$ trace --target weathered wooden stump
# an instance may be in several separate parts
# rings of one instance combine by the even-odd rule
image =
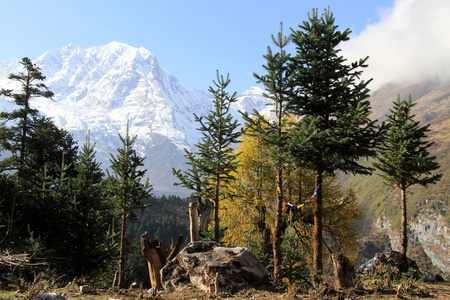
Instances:
[[[193,202],[189,204],[190,227],[190,241],[193,242],[198,241],[200,240],[199,231],[199,217],[198,206],[199,206],[198,202]]]
[[[353,282],[352,280],[355,270],[349,259],[341,253],[337,253],[332,255],[333,266],[334,270],[335,284],[335,289],[337,290],[342,289],[349,288],[353,287]]]
[[[151,285],[155,290],[162,290],[163,288],[161,279],[160,270],[165,266],[167,262],[174,258],[180,251],[184,239],[183,235],[180,235],[175,246],[167,258],[163,250],[163,247],[159,240],[150,240],[146,231],[141,237],[141,251],[147,262],[149,273]]]

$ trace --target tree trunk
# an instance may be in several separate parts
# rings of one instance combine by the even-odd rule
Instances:
[[[213,208],[210,201],[205,199],[205,203],[202,202],[200,198],[198,199],[199,207],[199,232],[203,232],[208,231],[209,224],[211,220],[211,217],[213,213]]]
[[[323,243],[322,239],[323,233],[322,207],[322,173],[316,170],[316,188],[319,187],[314,207],[314,246],[313,269],[313,281],[315,284],[320,282],[322,279],[323,267],[322,263],[323,249]]]
[[[119,288],[123,288],[125,283],[125,247],[126,242],[125,238],[126,230],[127,214],[125,210],[123,210],[122,215],[121,233],[120,242],[119,266],[119,270],[118,283]]]
[[[266,217],[266,207],[262,206],[258,208],[260,217],[259,224],[258,223],[259,230],[262,236],[263,244],[262,248],[263,252],[263,254],[268,256],[272,253],[271,249],[272,247],[270,238],[271,236],[271,231],[268,227],[266,223],[267,222]]]
[[[141,251],[143,255],[147,261],[150,278],[151,286],[156,290],[162,290],[163,286],[161,280],[160,272],[161,268],[165,265],[165,257],[161,247],[161,243],[157,240],[150,240],[146,231],[141,237]]]
[[[161,278],[160,271],[166,264],[170,260],[171,260],[178,254],[181,249],[182,244],[184,239],[183,234],[179,236],[176,244],[167,258],[166,259],[165,255],[163,251],[162,245],[159,240],[150,240],[146,231],[141,237],[141,251],[147,262],[149,273],[151,285],[155,290],[162,290],[163,286]]]
[[[198,241],[200,240],[199,233],[199,225],[198,210],[198,206],[199,206],[198,202],[194,202],[189,204],[189,208],[190,226],[190,240],[191,242]]]
[[[274,267],[274,279],[276,283],[280,283],[282,279],[282,259],[281,246],[282,224],[282,214],[283,196],[282,191],[283,193],[282,178],[282,170],[278,168],[277,173],[277,185],[278,187],[277,206],[275,224],[273,239],[273,245]]]
[[[337,253],[332,255],[332,259],[334,271],[335,283],[335,289],[337,290],[345,288],[350,288],[354,285],[352,280],[354,272],[354,268],[351,264],[349,259],[341,253]]]
[[[215,202],[214,212],[215,216],[215,241],[219,243],[220,241],[220,233],[219,214],[219,203],[220,189],[219,191],[220,183],[220,175],[217,175],[216,181]]]
[[[407,235],[407,216],[406,197],[406,189],[404,185],[403,184],[401,188],[402,214],[402,238],[401,242],[402,248],[402,254],[406,259],[407,246],[408,242]]]
[[[184,236],[181,234],[180,234],[177,240],[176,244],[172,250],[169,255],[166,259],[166,262],[168,262],[170,261],[177,256],[180,251],[184,240]]]

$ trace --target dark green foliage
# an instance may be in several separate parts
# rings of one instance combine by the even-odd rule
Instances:
[[[33,253],[33,257],[49,263],[50,267],[65,275],[65,279],[69,279],[74,276],[97,276],[99,271],[113,273],[108,268],[114,260],[118,249],[114,234],[114,217],[115,213],[113,204],[106,195],[103,174],[95,160],[95,152],[89,141],[83,147],[79,156],[71,164],[53,165],[51,175],[46,170],[46,164],[39,166],[39,170],[30,170],[29,175],[33,174],[34,181],[31,183],[19,178],[17,174],[11,175],[2,174],[0,182],[1,187],[0,204],[2,211],[0,223],[0,230],[5,233],[4,240],[0,241],[0,247],[21,253]],[[30,171],[41,173],[34,174]]]
[[[19,108],[10,113],[1,112],[0,141],[0,150],[11,153],[10,157],[3,157],[0,166],[0,235],[0,248],[17,253],[33,254],[33,259],[49,263],[50,269],[58,271],[58,275],[66,275],[65,279],[69,279],[73,276],[87,276],[112,279],[117,259],[118,245],[116,236],[117,204],[109,193],[118,181],[115,177],[105,178],[104,174],[95,158],[94,147],[88,139],[78,157],[78,147],[69,133],[56,127],[50,119],[40,116],[37,110],[30,106],[30,100],[34,97],[52,97],[53,93],[49,91],[41,81],[45,79],[39,68],[26,58],[21,61],[25,71],[18,74],[11,74],[9,78],[22,84],[22,93],[14,93],[10,90],[0,90],[1,95],[13,98]],[[128,199],[137,199],[144,194],[148,195],[149,186],[132,183],[146,172],[135,169],[142,165],[142,160],[132,153],[124,160],[117,159],[120,171],[120,162],[130,162],[126,171],[133,175],[123,182],[129,188]],[[129,200],[131,204],[125,207],[129,211],[140,205],[140,200]],[[127,141],[131,146],[132,142],[127,136]]]
[[[439,163],[436,162],[436,157],[431,155],[429,150],[435,143],[426,140],[430,125],[420,126],[420,122],[414,120],[414,115],[410,113],[412,108],[416,103],[412,102],[410,94],[408,101],[404,100],[401,101],[399,94],[397,101],[393,103],[394,107],[390,110],[391,114],[387,115],[388,131],[384,140],[383,140],[378,161],[373,165],[382,172],[381,175],[385,183],[390,186],[404,188],[417,184],[424,186],[435,183],[440,180],[442,174],[431,175],[433,171],[439,169]]]
[[[200,130],[203,136],[200,142],[196,144],[197,152],[193,153],[186,151],[187,162],[191,167],[188,171],[172,170],[180,181],[179,185],[185,186],[194,191],[193,195],[206,199],[214,199],[215,240],[219,241],[220,232],[219,217],[219,200],[223,195],[223,188],[229,181],[233,180],[232,171],[236,170],[238,165],[237,156],[234,152],[232,146],[239,142],[240,133],[237,129],[239,125],[229,112],[232,103],[236,102],[235,93],[230,95],[225,90],[230,81],[229,76],[226,79],[217,72],[217,81],[213,81],[215,88],[211,86],[209,90],[214,96],[213,104],[215,108],[206,116],[198,116],[194,113],[195,119],[200,125]]]
[[[213,81],[216,88],[210,87],[209,91],[213,94],[214,98],[213,103],[215,108],[206,116],[198,116],[194,113],[195,119],[200,125],[199,129],[202,133],[203,137],[200,143],[197,144],[198,150],[198,155],[201,157],[199,167],[202,172],[213,182],[213,186],[217,186],[224,185],[231,180],[235,178],[230,173],[237,168],[237,157],[234,153],[233,145],[239,142],[240,132],[237,130],[239,126],[237,120],[233,120],[232,116],[229,112],[232,103],[237,101],[234,92],[231,96],[225,90],[230,82],[229,76],[225,80],[217,71],[217,81]]]
[[[134,210],[139,209],[143,209],[147,206],[143,204],[143,199],[151,195],[152,187],[148,181],[148,178],[145,182],[141,182],[145,177],[146,169],[143,169],[145,157],[140,157],[132,146],[138,136],[130,137],[128,131],[128,123],[127,125],[126,137],[122,137],[119,133],[119,137],[123,145],[123,148],[118,148],[117,151],[118,152],[117,156],[111,155],[111,163],[112,175],[110,175],[110,179],[117,184],[111,184],[111,194],[118,199],[117,203],[121,209],[128,215],[133,214]]]
[[[45,78],[41,73],[39,68],[28,59],[24,58],[21,63],[26,71],[16,74],[10,74],[9,79],[17,81],[22,85],[22,93],[14,93],[10,90],[1,90],[0,94],[12,98],[19,108],[10,113],[2,112],[0,116],[4,122],[1,131],[2,150],[8,150],[12,155],[2,160],[0,171],[13,171],[7,175],[3,175],[4,194],[6,206],[3,215],[2,225],[7,229],[6,233],[10,243],[8,248],[17,251],[34,251],[36,245],[30,245],[27,241],[30,237],[40,244],[40,253],[55,266],[69,265],[64,246],[62,240],[68,228],[61,220],[66,220],[69,207],[66,202],[66,198],[59,196],[68,184],[68,174],[75,175],[73,166],[77,158],[77,147],[72,137],[68,132],[58,129],[49,119],[39,116],[38,111],[30,107],[30,102],[33,97],[44,97],[51,98],[53,94],[42,82]],[[59,257],[58,261],[54,261],[54,257]]]
[[[414,115],[411,114],[411,109],[416,104],[412,102],[410,94],[408,102],[407,100],[400,101],[400,94],[394,104],[394,108],[390,110],[391,114],[387,115],[388,132],[383,140],[378,161],[373,164],[381,171],[383,182],[392,187],[397,187],[401,189],[402,217],[402,253],[406,258],[408,242],[407,235],[407,208],[406,191],[410,186],[418,184],[426,187],[437,182],[442,179],[442,174],[438,174],[432,175],[432,172],[437,170],[441,167],[436,161],[436,157],[430,154],[429,148],[433,146],[435,142],[426,141],[427,134],[430,130],[428,125],[421,127],[419,122],[414,120]]]
[[[100,163],[95,160],[95,154],[94,145],[91,145],[89,137],[87,137],[86,142],[83,146],[75,167],[76,176],[70,178],[67,192],[66,193],[69,197],[67,203],[73,210],[70,215],[71,226],[67,233],[73,246],[68,249],[68,256],[77,262],[72,268],[75,276],[80,276],[84,274],[90,274],[101,271],[108,272],[110,267],[117,259],[118,244],[115,238],[115,216],[114,205],[109,199],[105,185],[104,174],[100,167]]]
[[[32,63],[31,60],[26,57],[22,59],[21,63],[25,71],[18,74],[10,74],[8,78],[12,80],[17,81],[21,84],[22,89],[22,93],[15,93],[11,90],[0,89],[0,95],[13,98],[14,101],[20,108],[10,113],[0,112],[0,119],[6,120],[4,122],[14,121],[12,126],[2,128],[2,148],[12,152],[13,156],[4,162],[0,171],[4,169],[19,169],[24,165],[25,153],[27,146],[27,139],[29,136],[31,118],[38,116],[38,111],[30,106],[30,100],[35,97],[44,97],[49,98],[53,97],[53,93],[47,89],[46,85],[41,82],[46,79],[42,74],[39,67]]]
[[[251,129],[250,132],[253,132],[270,148],[269,155],[277,172],[277,190],[279,191],[277,199],[273,247],[274,277],[276,282],[280,284],[282,277],[282,252],[281,248],[283,219],[282,221],[283,209],[283,199],[281,195],[283,194],[283,167],[286,163],[286,151],[284,151],[287,140],[287,135],[285,123],[286,119],[286,114],[285,105],[287,98],[291,93],[292,85],[292,79],[288,69],[288,63],[291,56],[285,52],[285,48],[290,41],[290,37],[284,37],[282,31],[282,25],[280,31],[276,39],[272,34],[272,40],[275,46],[278,47],[278,52],[274,55],[269,45],[267,54],[264,57],[268,63],[262,66],[268,74],[262,76],[254,73],[259,83],[263,83],[268,93],[263,95],[272,100],[276,119],[275,121],[269,120],[265,118],[255,111],[253,113],[253,117],[243,114],[247,128]]]
[[[314,224],[314,259],[313,268],[315,281],[320,279],[322,272],[322,234],[323,230],[322,211],[322,182],[324,173],[334,174],[338,170],[348,173],[359,174],[370,174],[371,168],[361,164],[362,159],[375,156],[381,130],[375,126],[375,121],[368,119],[371,112],[369,96],[368,82],[359,81],[359,77],[366,66],[367,57],[347,65],[345,58],[339,55],[339,44],[349,39],[350,30],[338,31],[333,15],[328,9],[319,17],[317,10],[313,10],[307,21],[300,25],[298,30],[292,30],[292,40],[296,47],[296,55],[291,58],[289,65],[289,72],[292,76],[293,84],[293,93],[286,105],[287,111],[302,120],[292,126],[290,144],[288,145],[289,151],[298,167],[307,168],[315,171],[316,179],[316,184],[319,188],[315,203]]]
[[[300,285],[311,284],[309,281],[310,275],[310,271],[306,263],[306,255],[309,255],[305,251],[300,237],[287,229],[284,233],[282,237],[282,242],[281,246],[283,253],[283,260],[282,264],[283,276],[288,279],[290,284]],[[296,224],[291,224],[294,226]]]
[[[6,174],[0,174],[0,247],[7,244],[12,245],[18,236],[19,231],[16,224],[21,218],[20,211],[18,213],[17,203],[20,202],[19,197],[19,188],[17,182],[17,177]]]
[[[27,145],[23,159],[24,164],[20,166],[20,171],[8,177],[15,183],[17,188],[15,197],[10,212],[14,209],[17,219],[14,220],[17,237],[30,235],[30,231],[41,236],[44,240],[47,248],[52,249],[61,254],[55,247],[62,249],[60,244],[56,239],[67,229],[62,223],[57,221],[60,215],[64,220],[63,212],[67,209],[65,200],[60,197],[60,193],[66,189],[68,174],[75,175],[74,164],[77,158],[77,147],[71,136],[65,130],[60,130],[48,119],[37,116],[30,119],[28,130]]]
[[[111,181],[110,190],[111,196],[117,199],[117,205],[121,212],[120,252],[119,257],[119,268],[118,287],[123,288],[125,284],[125,271],[126,249],[126,226],[128,217],[134,216],[134,210],[143,210],[146,206],[142,201],[151,195],[152,187],[147,179],[144,184],[140,181],[144,179],[146,169],[142,169],[145,157],[140,157],[132,147],[137,136],[131,138],[128,131],[128,124],[127,122],[126,135],[124,138],[119,133],[119,137],[123,144],[123,148],[117,148],[118,153],[116,157],[111,154],[111,168],[114,174],[109,176]]]
[[[47,176],[55,176],[58,172],[58,168],[63,162],[68,168],[66,171],[68,176],[72,177],[76,175],[74,168],[74,163],[77,159],[78,146],[76,141],[73,140],[73,136],[64,129],[60,129],[48,118],[37,116],[30,119],[29,136],[27,139],[27,147],[24,162],[26,163],[23,167],[22,177],[37,184],[40,184],[36,175],[45,172]]]
[[[304,118],[303,124],[310,124],[316,129],[317,133],[314,137],[304,136],[302,129],[304,125],[295,130],[294,134],[300,136],[300,140],[308,138],[310,140],[299,148],[296,142],[291,147],[291,152],[300,164],[321,172],[328,172],[332,174],[338,170],[346,172],[367,174],[371,173],[371,168],[360,164],[360,159],[375,156],[379,133],[375,125],[375,121],[368,119],[371,112],[369,97],[368,81],[358,81],[363,68],[367,67],[366,61],[368,57],[347,65],[345,58],[339,55],[340,50],[337,46],[342,42],[349,40],[350,30],[338,31],[333,15],[328,9],[320,18],[316,10],[314,10],[308,21],[299,26],[300,30],[294,31],[292,39],[296,47],[296,54],[291,60],[289,69],[295,84],[293,96],[287,103],[287,110],[294,115]]]
[[[290,58],[290,54],[286,52],[285,48],[291,40],[291,36],[285,37],[282,32],[282,26],[276,38],[272,35],[273,44],[278,48],[278,52],[274,54],[270,46],[268,46],[267,54],[263,56],[266,60],[266,65],[263,65],[267,75],[260,75],[253,73],[258,82],[264,85],[267,92],[262,95],[267,98],[273,101],[273,111],[276,116],[276,120],[274,121],[262,116],[255,109],[250,117],[247,113],[242,113],[243,117],[246,122],[246,126],[251,128],[256,132],[257,136],[269,145],[274,145],[278,146],[271,153],[273,157],[271,157],[277,167],[283,165],[283,159],[279,156],[283,156],[283,152],[278,150],[285,144],[286,135],[282,131],[285,126],[284,122],[287,115],[285,108],[286,101],[287,101],[292,89],[292,78],[288,69],[288,63]],[[250,134],[247,130],[245,134]]]

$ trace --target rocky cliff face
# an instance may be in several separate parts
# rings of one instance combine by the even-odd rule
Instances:
[[[409,249],[419,246],[422,248],[424,253],[434,266],[438,268],[443,272],[450,273],[450,226],[445,222],[443,217],[435,212],[430,211],[414,218],[410,218],[409,223],[409,228],[408,245]],[[374,224],[374,230],[381,234],[385,234],[388,238],[391,250],[400,251],[401,249],[401,243],[400,230],[395,228],[389,218],[385,216],[380,216]]]
[[[428,257],[431,259],[432,263],[443,271],[450,274],[450,226],[444,222],[443,217],[433,212],[432,214],[419,216],[416,221],[411,223],[409,228],[412,236],[418,244],[420,243]]]

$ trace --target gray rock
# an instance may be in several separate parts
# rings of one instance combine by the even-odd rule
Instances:
[[[35,300],[65,300],[67,299],[60,294],[54,293],[44,293],[46,294],[42,294],[32,299]]]
[[[81,286],[80,287],[80,293],[90,293],[91,291],[91,287],[88,285],[83,285]]]
[[[377,253],[374,258],[363,264],[359,267],[355,273],[356,276],[365,275],[369,274],[374,271],[376,267],[381,265],[392,268],[396,269],[403,273],[410,272],[408,271],[413,270],[413,274],[420,273],[419,269],[415,261],[409,258],[406,259],[406,263],[402,258],[402,254],[396,251],[392,251],[388,253]]]
[[[243,288],[255,285],[266,283],[269,281],[269,273],[249,250],[249,249],[241,247],[233,248],[226,248],[215,242],[192,242],[184,249],[160,271],[164,287],[166,291],[181,290],[190,284],[202,290],[209,292],[217,287],[220,290],[226,290],[231,292],[235,292]]]

